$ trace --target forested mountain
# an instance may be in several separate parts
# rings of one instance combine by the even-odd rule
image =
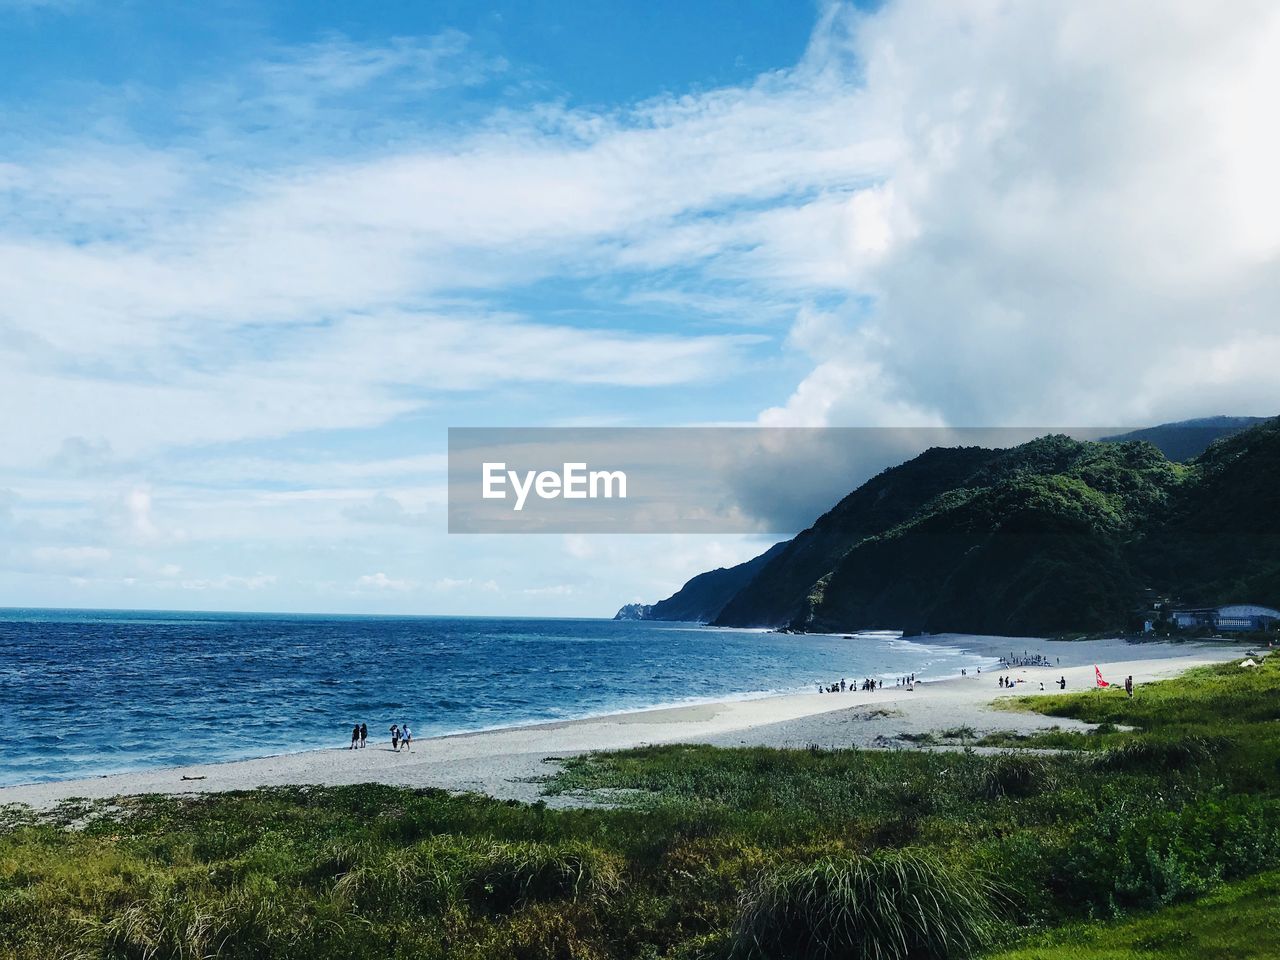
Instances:
[[[1118,629],[1133,621],[1146,590],[1200,604],[1238,601],[1280,604],[1280,422],[1278,418],[1223,437],[1187,463],[1174,462],[1147,440],[1080,442],[1064,436],[1046,436],[1011,449],[937,448],[884,472],[857,489],[797,537],[734,570],[740,583],[709,621],[724,626],[782,626],[818,630],[874,628],[1026,634]],[[681,591],[664,603],[683,612]]]
[[[1105,438],[1112,441],[1148,440],[1170,459],[1177,461],[1188,461],[1202,454],[1214,441],[1228,437],[1263,422],[1268,418],[1233,416],[1213,416],[1159,425]]]

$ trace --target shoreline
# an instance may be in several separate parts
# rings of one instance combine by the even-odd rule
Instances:
[[[1235,659],[1242,654],[1238,647],[1209,643],[1140,644],[1112,641],[1037,641],[1025,640],[1051,659],[1062,657],[1062,665],[1012,668],[919,683],[914,691],[899,687],[831,694],[797,693],[617,712],[593,718],[551,721],[450,734],[415,741],[412,751],[393,752],[385,740],[372,741],[364,751],[335,747],[246,759],[141,770],[89,778],[41,782],[0,788],[0,805],[19,804],[45,810],[71,798],[98,799],[143,794],[185,794],[300,785],[338,786],[372,782],[411,787],[432,787],[529,802],[540,798],[539,781],[554,771],[556,760],[577,754],[668,743],[700,743],[720,746],[827,747],[906,747],[902,735],[969,726],[980,735],[998,730],[1031,731],[1051,727],[1085,727],[1078,722],[992,708],[993,701],[1011,694],[996,685],[998,675],[1015,675],[1027,683],[1011,695],[1037,694],[1039,682],[1066,676],[1069,692],[1092,688],[1094,662],[1113,683],[1132,673],[1138,684],[1174,676],[1191,667]],[[983,654],[1018,643],[1023,639],[947,635],[946,640]],[[556,805],[576,805],[573,797],[558,797]],[[1113,654],[1131,651],[1140,656],[1119,658]]]
[[[484,725],[437,728],[415,742],[438,739],[609,718],[650,711],[760,700],[799,695],[815,690],[817,677],[772,687],[681,696],[645,703],[623,702],[590,706],[564,711],[561,715],[522,717]],[[100,767],[82,772],[71,770],[51,778],[0,782],[0,790],[73,781],[88,782],[105,777],[114,777],[170,769],[287,757],[347,746],[345,728],[336,738],[324,734],[297,741],[296,745],[275,743],[231,751],[219,750],[213,755],[182,757],[159,763],[142,761],[139,765],[122,764],[114,769]],[[923,639],[902,637],[898,631],[866,631],[852,635],[852,639],[873,638],[884,645],[916,651],[922,662],[931,660],[944,650],[943,656],[957,661],[954,668],[965,666],[971,670],[990,665],[995,658],[966,648],[964,643],[947,642],[949,637],[977,641],[992,640],[978,635],[941,635],[938,643],[927,643]],[[768,634],[768,628],[721,628],[700,624],[671,622],[671,628]],[[953,675],[953,666],[929,662],[917,676],[927,680],[941,680]],[[814,633],[814,638],[841,639],[850,635]],[[821,678],[825,684],[840,680],[839,670]],[[375,722],[374,737],[385,737],[385,728]],[[876,678],[892,679],[891,671],[880,671]],[[958,663],[960,657],[970,657],[969,663]]]

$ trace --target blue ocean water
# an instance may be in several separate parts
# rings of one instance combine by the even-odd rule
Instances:
[[[409,722],[417,737],[588,716],[655,706],[800,690],[843,677],[950,676],[985,659],[953,648],[927,646],[888,636],[799,636],[681,624],[586,620],[373,617],[62,610],[0,610],[0,719],[7,731],[0,754],[0,785],[93,776],[144,768],[236,759],[347,744],[352,724],[366,721],[372,737],[384,738],[391,723]]]

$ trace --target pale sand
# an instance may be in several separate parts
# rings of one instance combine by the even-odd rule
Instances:
[[[1005,692],[996,685],[1001,671],[1024,679],[1016,694],[1037,693],[1041,679],[1050,693],[1057,689],[1050,681],[1065,674],[1068,691],[1093,688],[1095,661],[1109,681],[1119,683],[1132,674],[1138,684],[1175,675],[1190,667],[1242,657],[1242,648],[1200,644],[1125,644],[1121,641],[1057,642],[1000,638],[947,637],[927,641],[960,645],[985,655],[1027,649],[1062,659],[1062,666],[996,671],[916,685],[913,691],[891,685],[875,693],[801,694],[660,709],[575,721],[519,727],[417,741],[410,752],[395,753],[383,738],[363,750],[329,749],[240,761],[144,771],[87,779],[0,788],[0,803],[48,808],[68,798],[99,798],[152,793],[201,793],[297,784],[344,785],[369,782],[485,793],[498,798],[532,801],[540,798],[539,779],[555,771],[556,759],[580,753],[666,743],[696,743],[790,747],[907,746],[897,735],[969,726],[980,735],[1001,730],[1029,731],[1053,726],[1084,727],[1075,721],[992,709],[991,703]],[[558,797],[550,801],[564,806],[585,802],[577,797]]]

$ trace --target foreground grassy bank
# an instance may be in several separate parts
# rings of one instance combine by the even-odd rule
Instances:
[[[1245,881],[1225,885],[1193,902],[1124,921],[1064,926],[1041,937],[1042,943],[1000,953],[993,960],[1189,960],[1280,957],[1280,912],[1275,908],[1280,895],[1280,873],[1271,872]]]
[[[10,810],[0,828],[0,957],[493,958],[964,957],[1274,956],[1275,929],[1261,913],[1280,864],[1280,658],[1272,656],[1256,672],[1219,666],[1141,689],[1133,700],[1111,693],[1035,698],[1035,708],[1107,723],[1099,734],[1057,736],[1055,743],[1084,749],[1050,755],[740,749],[676,746],[575,759],[546,789],[608,798],[610,808],[563,810],[379,786],[268,790],[185,799],[152,797],[105,805],[66,805],[52,821]],[[1188,922],[1199,939],[1177,939]]]

